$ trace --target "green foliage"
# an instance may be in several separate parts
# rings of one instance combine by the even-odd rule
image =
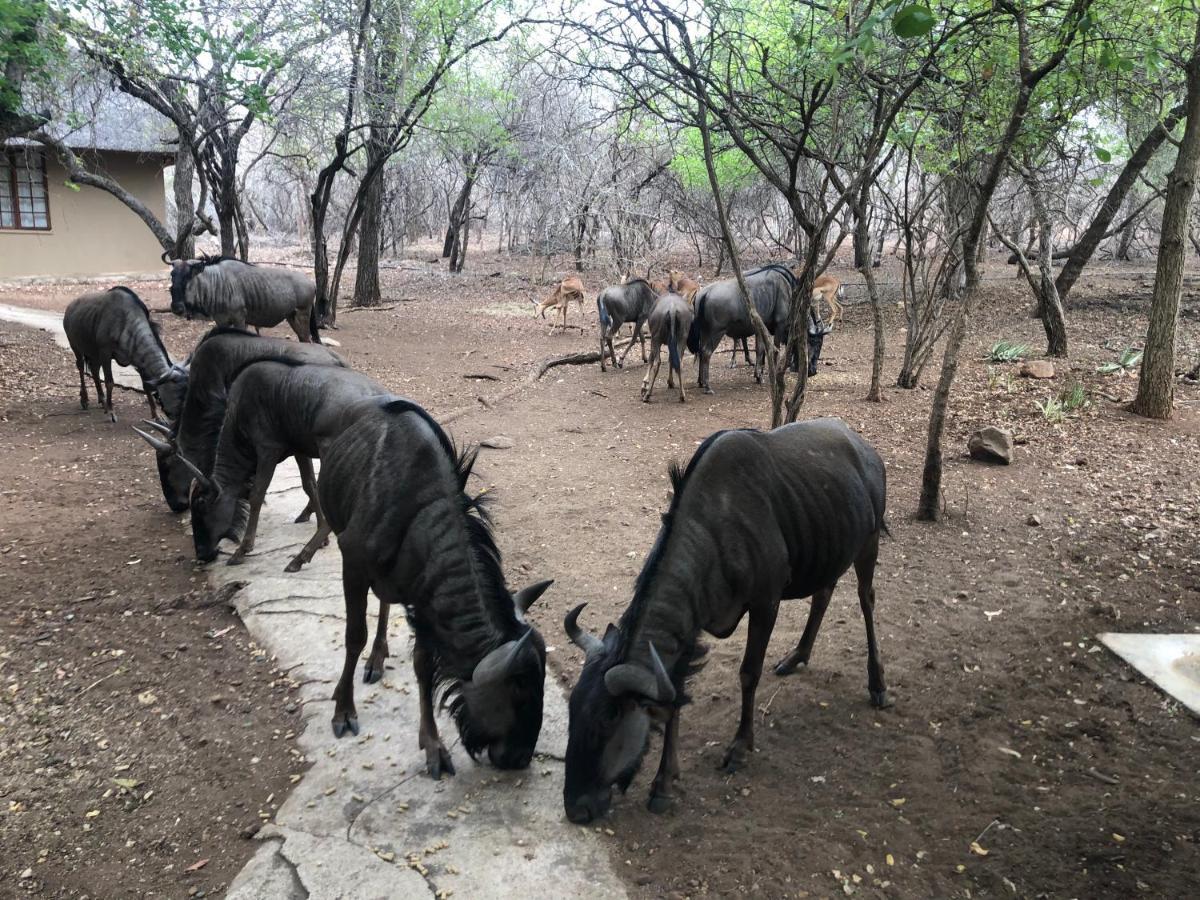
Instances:
[[[706,189],[710,186],[704,160],[702,137],[698,128],[688,128],[682,132],[676,152],[671,162],[671,169],[687,189]],[[758,171],[742,152],[735,148],[715,149],[714,166],[720,186],[726,190],[735,190],[753,183]]]
[[[928,7],[922,4],[911,4],[900,9],[895,14],[892,21],[892,28],[898,36],[904,38],[916,38],[929,33],[934,28],[936,21],[932,12]]]
[[[1047,397],[1044,402],[1034,401],[1035,406],[1039,410],[1046,421],[1052,424],[1061,424],[1069,417],[1089,407],[1091,403],[1087,390],[1081,383],[1077,382],[1061,391],[1055,396]]]
[[[1003,340],[994,343],[988,354],[988,359],[993,362],[1013,362],[1023,359],[1029,355],[1032,349],[1027,345]]]
[[[18,115],[22,107],[22,78],[40,79],[63,50],[61,35],[44,24],[49,8],[44,0],[0,0],[0,116]]]
[[[1096,369],[1097,373],[1104,375],[1118,374],[1123,375],[1132,371],[1140,365],[1143,353],[1132,348],[1127,348],[1120,355],[1117,361],[1111,361],[1103,364]]]

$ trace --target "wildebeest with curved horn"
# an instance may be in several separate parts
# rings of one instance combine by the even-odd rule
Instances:
[[[717,432],[700,445],[684,473],[672,466],[673,500],[637,581],[631,605],[601,641],[578,626],[579,606],[569,613],[564,624],[572,641],[587,652],[585,666],[571,695],[564,803],[569,820],[586,824],[609,809],[613,784],[626,790],[646,753],[652,713],[667,719],[662,759],[650,793],[650,810],[658,812],[669,806],[677,773],[676,738],[685,680],[697,652],[700,631],[725,639],[749,613],[747,645],[740,673],[742,700],[739,728],[724,757],[723,767],[730,772],[743,764],[753,747],[754,696],[781,599],[812,597],[811,611],[799,645],[775,667],[781,676],[807,663],[821,621],[839,578],[853,565],[867,630],[869,697],[876,708],[889,704],[875,636],[873,579],[885,509],[885,467],[875,450],[838,419],[817,419],[764,432],[745,430]]]
[[[673,387],[673,379],[678,378],[680,403],[686,401],[682,370],[681,349],[685,346],[693,315],[687,300],[678,293],[670,292],[660,296],[648,320],[651,343],[650,359],[641,389],[641,397],[644,402],[649,402],[661,363],[661,348],[665,344],[668,350],[669,371],[667,389]]]
[[[330,443],[323,459],[319,490],[321,504],[341,548],[347,621],[345,664],[335,692],[334,735],[359,732],[353,696],[354,669],[366,642],[366,602],[369,589],[385,603],[403,604],[415,637],[413,663],[420,690],[420,746],[425,752],[428,773],[436,778],[455,770],[434,722],[434,690],[441,685],[467,752],[474,758],[485,749],[494,766],[523,769],[531,760],[541,728],[545,669],[545,645],[539,633],[525,620],[525,612],[552,582],[540,582],[511,595],[504,581],[500,556],[480,497],[471,498],[465,490],[476,452],[457,452],[446,434],[424,409],[407,399],[392,397],[362,401],[370,409]]]
[[[198,259],[171,261],[171,311],[176,315],[192,318],[198,316],[211,319],[219,325],[273,327],[286,319],[301,342],[320,343],[314,307],[316,287],[312,279],[288,269],[253,265],[234,258],[218,256],[203,256]]]
[[[180,460],[180,453],[207,476],[211,472],[230,389],[238,373],[251,363],[266,360],[287,360],[314,365],[346,366],[346,362],[331,349],[322,345],[304,344],[258,335],[236,328],[216,327],[203,336],[184,367],[177,367],[170,379],[185,390],[182,408],[175,422],[169,424],[151,421],[144,422],[155,434],[135,428],[136,432],[154,447],[161,486],[168,506],[176,513],[188,509],[190,487],[194,477],[192,469]],[[301,522],[307,518],[307,510],[296,519]]]
[[[634,278],[622,284],[608,286],[598,294],[597,305],[600,322],[600,363],[602,371],[606,371],[606,352],[611,358],[615,367],[621,368],[626,357],[634,342],[639,342],[643,364],[647,361],[646,351],[642,329],[654,306],[658,296],[649,282],[641,278]],[[612,338],[626,322],[634,324],[633,340],[625,349],[619,362],[615,355]]]
[[[386,388],[367,376],[353,370],[326,365],[312,365],[288,360],[252,362],[237,376],[230,391],[211,474],[194,467],[195,482],[190,498],[193,538],[197,558],[208,563],[217,557],[219,541],[232,535],[239,522],[239,504],[249,499],[249,517],[238,547],[227,564],[238,565],[254,547],[259,514],[277,465],[291,455],[300,463],[301,482],[317,517],[317,532],[284,569],[297,572],[327,540],[330,532],[317,498],[312,459],[321,457],[323,448],[351,423],[357,401],[389,393]],[[181,454],[185,466],[190,461]]]
[[[107,291],[86,294],[72,301],[64,312],[63,325],[70,346],[75,356],[80,382],[80,400],[83,410],[89,408],[84,365],[90,370],[95,386],[98,400],[115,423],[116,419],[112,405],[113,377],[111,367],[114,360],[120,365],[133,367],[139,372],[152,418],[156,417],[155,400],[156,393],[167,415],[173,417],[179,414],[184,395],[171,378],[176,369],[162,341],[158,326],[150,317],[149,310],[135,292],[124,286],[115,286]],[[104,373],[106,393],[101,391],[100,372]]]

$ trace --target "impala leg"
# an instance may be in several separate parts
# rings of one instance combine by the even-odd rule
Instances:
[[[253,551],[254,547],[259,516],[275,467],[275,462],[259,458],[249,500],[250,512],[242,539],[238,547],[227,562],[227,565],[238,565],[242,563],[246,555]]]
[[[742,698],[741,714],[737,733],[726,751],[721,768],[728,773],[735,772],[745,764],[747,756],[754,748],[753,728],[754,704],[756,689],[761,676],[764,657],[775,622],[778,606],[777,601],[760,608],[756,608],[751,611],[749,620],[747,644],[740,671]]]
[[[455,770],[449,753],[440,740],[434,716],[433,701],[433,683],[434,669],[432,655],[425,646],[423,636],[417,632],[413,653],[413,664],[419,686],[420,706],[419,747],[425,751],[427,773],[436,780],[440,779],[442,772],[454,776]]]
[[[116,423],[116,417],[113,409],[112,398],[114,383],[111,366],[111,360],[107,360],[103,365],[104,371],[106,395],[104,405],[109,415],[110,421]]]
[[[82,356],[76,353],[76,364],[80,381],[80,401],[82,410],[87,410],[89,405],[89,400],[86,387],[85,368],[85,364]]]
[[[893,700],[888,696],[884,679],[884,669],[879,656],[874,624],[875,591],[873,585],[873,580],[878,551],[878,532],[855,562],[860,603],[864,615],[868,645],[868,676],[870,696],[872,705],[878,708],[885,708],[893,705]]]
[[[335,712],[332,721],[332,727],[335,737],[341,737],[348,732],[355,735],[360,732],[353,697],[354,673],[358,659],[366,643],[367,630],[366,613],[369,582],[361,575],[361,568],[344,559],[343,564],[343,583],[346,617],[345,646],[346,653],[342,672],[334,692]]]
[[[674,801],[674,787],[679,778],[680,769],[678,760],[677,745],[679,710],[672,708],[670,718],[665,729],[662,755],[659,768],[653,782],[648,803],[649,812],[660,814],[668,810]]]
[[[363,678],[364,683],[375,683],[382,679],[384,673],[385,661],[390,654],[388,646],[387,633],[390,604],[380,599],[375,637],[370,655],[364,669]]]
[[[799,666],[807,666],[815,639],[821,626],[824,615],[833,593],[834,586],[815,592],[812,598],[810,611],[804,631],[796,647],[774,667],[775,674],[779,676],[791,675]]]

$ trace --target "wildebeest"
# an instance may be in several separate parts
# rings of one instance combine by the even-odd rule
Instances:
[[[561,327],[565,333],[566,327],[567,311],[571,300],[575,300],[579,305],[581,312],[584,295],[584,289],[581,279],[577,276],[567,276],[558,283],[550,297],[540,302],[532,301],[535,306],[535,314],[539,314],[544,320],[546,310],[552,308],[557,309],[561,314]],[[551,326],[551,332],[555,329],[552,321]]]
[[[651,340],[650,360],[641,390],[641,397],[644,402],[649,402],[661,363],[661,348],[666,343],[669,359],[668,388],[673,387],[673,379],[678,377],[680,402],[686,401],[681,365],[681,350],[685,346],[692,319],[692,311],[685,298],[676,293],[666,293],[659,298],[647,321]]]
[[[541,729],[546,645],[523,615],[551,582],[540,582],[512,595],[504,582],[500,556],[480,497],[472,498],[465,491],[476,452],[458,452],[440,426],[417,403],[390,396],[361,402],[370,411],[356,415],[353,423],[326,447],[318,490],[322,507],[341,547],[347,622],[345,664],[335,692],[334,735],[359,732],[353,696],[354,669],[366,642],[366,609],[368,589],[384,603],[404,605],[415,636],[413,663],[420,690],[420,741],[431,776],[455,772],[450,756],[440,739],[434,718],[434,690],[443,687],[465,748],[474,759],[485,747],[493,764],[506,769],[528,766]]]
[[[345,361],[328,347],[314,344],[300,344],[275,338],[258,336],[237,328],[218,327],[211,330],[200,340],[185,369],[177,367],[171,378],[186,389],[181,411],[173,424],[146,422],[158,435],[134,429],[153,446],[164,497],[172,511],[181,512],[187,509],[190,486],[194,478],[191,468],[180,460],[180,453],[206,475],[211,472],[230,388],[238,373],[251,363],[266,360],[288,360],[316,365],[346,366]],[[307,516],[307,510],[296,520],[303,521]]]
[[[652,713],[667,720],[662,759],[650,793],[650,810],[658,812],[668,807],[677,773],[676,736],[686,680],[701,630],[723,639],[733,632],[744,615],[749,613],[748,639],[740,674],[742,701],[739,727],[724,756],[723,767],[731,772],[744,763],[753,746],[754,697],[780,600],[812,596],[811,610],[800,643],[774,669],[781,676],[806,663],[836,583],[852,564],[857,574],[859,599],[866,622],[870,698],[876,708],[889,705],[874,629],[874,574],[885,509],[885,466],[875,450],[838,419],[817,419],[764,432],[745,430],[717,432],[698,448],[684,474],[672,466],[674,497],[638,579],[631,605],[601,641],[578,626],[579,605],[566,616],[565,627],[573,642],[586,651],[587,661],[571,695],[564,803],[569,820],[585,824],[609,809],[612,784],[627,789],[646,751]]]
[[[171,312],[189,318],[198,316],[211,319],[219,325],[273,327],[286,319],[301,342],[321,343],[318,331],[314,306],[316,287],[313,281],[300,273],[281,268],[258,266],[227,257],[203,256],[199,259],[171,261]]]
[[[176,368],[162,342],[158,326],[150,317],[149,310],[135,292],[124,286],[117,286],[103,292],[85,294],[69,303],[63,318],[64,330],[75,358],[80,381],[80,400],[83,410],[89,408],[84,365],[90,370],[99,401],[114,423],[116,419],[112,405],[113,377],[111,367],[114,360],[120,365],[133,367],[139,372],[152,418],[156,416],[154,397],[157,393],[164,410],[171,417],[178,416],[183,397],[170,378]],[[106,393],[101,390],[100,372],[104,373]]]
[[[255,362],[241,370],[231,389],[210,475],[196,469],[190,500],[194,546],[198,558],[206,562],[215,559],[221,539],[234,536],[240,502],[249,500],[249,517],[239,545],[227,564],[238,565],[254,548],[259,513],[277,465],[290,456],[295,456],[300,465],[302,484],[317,515],[317,532],[285,568],[290,572],[298,571],[327,540],[330,532],[317,499],[311,459],[321,457],[323,448],[349,424],[359,400],[387,394],[387,389],[367,376],[352,370],[328,365],[309,365],[288,360]]]
[[[606,371],[606,351],[617,368],[623,367],[623,362],[634,342],[639,342],[643,363],[647,358],[642,329],[658,297],[649,282],[640,278],[634,278],[622,284],[608,286],[598,294],[597,305],[600,322],[600,364],[602,371]],[[633,339],[623,352],[620,361],[616,359],[612,338],[625,323],[634,323]]]

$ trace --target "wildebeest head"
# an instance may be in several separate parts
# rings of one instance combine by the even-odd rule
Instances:
[[[150,385],[167,415],[173,420],[178,418],[181,412],[188,385],[189,371],[187,366],[173,363],[169,371]]]
[[[136,428],[132,429],[153,447],[156,453],[156,463],[164,497],[170,509],[177,514],[187,510],[189,505],[189,492],[194,476],[192,469],[179,456],[173,443],[174,435],[171,426],[160,421],[142,420],[151,431]]]
[[[620,661],[623,637],[615,626],[610,625],[602,641],[581,629],[577,621],[582,605],[569,612],[564,623],[569,638],[588,654],[584,668],[569,698],[569,731],[565,770],[564,807],[569,821],[583,825],[604,814],[610,807],[613,784],[625,791],[638,771],[648,746],[653,711],[672,704],[677,692],[653,644],[649,647],[652,669],[635,662]]]
[[[170,309],[173,314],[191,319],[191,309],[186,300],[186,291],[188,282],[202,266],[202,262],[198,260],[187,260],[177,259],[171,261],[171,278],[170,287],[171,305]]]
[[[510,769],[526,768],[531,761],[542,725],[546,651],[544,642],[538,631],[524,621],[524,613],[553,582],[543,581],[521,590],[512,598],[518,622],[524,630],[520,637],[506,642],[489,653],[475,666],[471,679],[462,683],[453,710],[464,747],[473,758],[486,748],[490,762],[499,768]]]
[[[189,498],[194,547],[197,559],[208,563],[216,558],[220,541],[225,538],[238,541],[244,521],[243,509],[248,505],[234,491],[223,488],[196,470]],[[186,464],[184,456],[177,457]]]

